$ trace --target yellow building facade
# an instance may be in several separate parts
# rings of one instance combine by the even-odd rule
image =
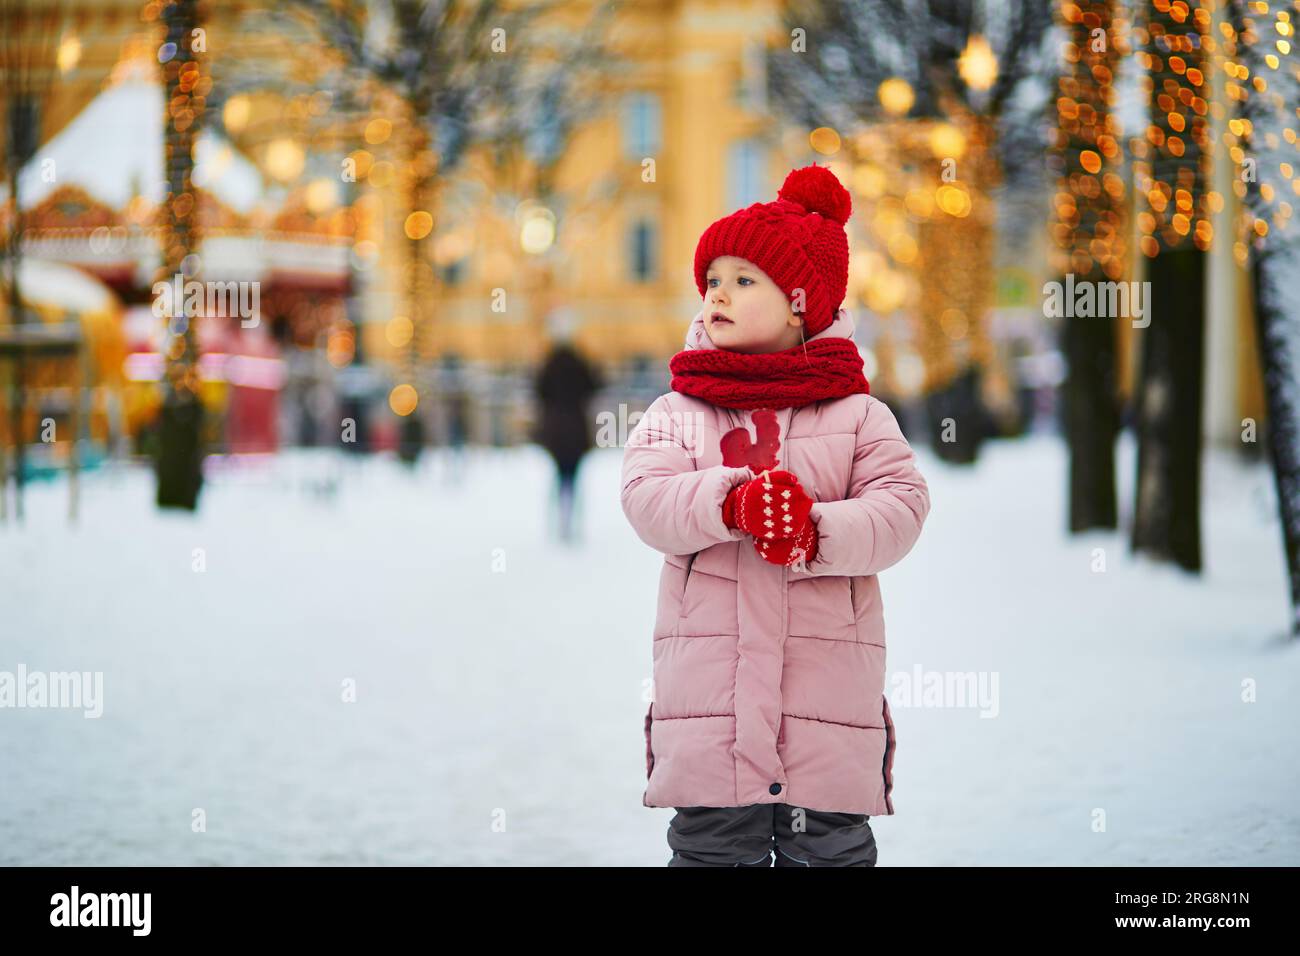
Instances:
[[[464,359],[531,364],[541,358],[549,338],[546,317],[558,308],[572,316],[578,348],[605,361],[670,354],[681,348],[686,325],[700,305],[691,267],[697,239],[712,221],[747,203],[772,200],[785,174],[792,166],[828,160],[809,149],[806,131],[781,135],[762,100],[761,49],[781,30],[776,3],[677,2],[650,0],[626,5],[611,44],[629,67],[626,75],[611,81],[606,111],[578,129],[556,171],[554,200],[503,208],[486,164],[477,156],[444,184],[433,251],[440,278],[427,357],[454,353]],[[370,278],[365,300],[367,352],[397,362],[405,339],[402,297],[403,213],[397,189],[388,190],[373,210],[382,231],[380,264]],[[526,252],[531,235],[553,218],[554,240],[543,252]]]
[[[579,125],[553,175],[553,195],[536,196],[523,184],[504,182],[481,151],[437,181],[429,210],[435,224],[428,247],[438,281],[430,296],[424,358],[430,361],[453,354],[466,361],[529,368],[541,358],[550,339],[547,318],[561,312],[572,320],[577,345],[591,357],[614,364],[642,356],[666,376],[662,361],[682,347],[683,333],[700,300],[691,275],[698,235],[714,220],[752,202],[771,201],[788,170],[814,161],[829,166],[854,194],[848,303],[895,347],[926,353],[925,337],[914,328],[928,274],[941,267],[922,231],[910,224],[917,249],[912,255],[885,213],[893,206],[915,213],[900,187],[898,166],[885,147],[858,148],[857,139],[885,139],[897,150],[900,137],[887,123],[866,132],[843,129],[844,149],[830,149],[811,129],[780,127],[764,97],[763,50],[790,43],[777,0],[638,0],[622,5],[608,41],[624,69],[607,83],[605,102],[589,122]],[[353,189],[340,191],[353,214],[361,344],[366,359],[400,372],[410,337],[406,293],[408,209],[401,190],[403,121],[399,106],[375,105],[378,132],[341,127],[327,140],[295,139],[291,106],[270,96],[260,125],[227,131],[269,179],[308,196],[317,182],[287,182],[272,169],[269,138],[292,139],[305,154],[367,153]],[[75,37],[41,122],[45,142],[87,103],[118,63],[157,42],[158,3],[82,0],[69,5],[68,37]],[[1264,417],[1252,309],[1245,273],[1223,260],[1207,297],[1210,405],[1220,412],[1208,430],[1225,436],[1240,417]],[[240,46],[239,17],[255,3],[205,4],[212,60]],[[1121,382],[1130,390],[1138,337],[1121,327]],[[557,11],[578,25],[588,17],[593,3],[574,1]],[[938,326],[948,334],[980,332],[980,315]],[[874,380],[889,386],[892,369],[883,347]],[[1029,289],[1042,285],[1037,263],[1021,263]],[[932,137],[925,122],[894,120],[924,140]],[[349,349],[331,349],[331,364],[348,364]]]

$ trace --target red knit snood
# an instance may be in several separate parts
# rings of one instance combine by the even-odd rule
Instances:
[[[864,364],[855,342],[843,336],[816,339],[783,351],[749,354],[720,349],[687,349],[676,354],[670,361],[671,387],[674,391],[698,397],[716,405],[736,409],[800,407],[819,400],[842,397],[859,392],[869,394],[869,384],[863,373]]]

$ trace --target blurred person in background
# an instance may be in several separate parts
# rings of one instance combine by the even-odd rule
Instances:
[[[448,485],[457,485],[464,479],[467,467],[466,455],[471,432],[472,398],[462,358],[457,353],[449,353],[443,357],[440,372],[440,390],[443,404],[447,455],[443,481]]]
[[[578,352],[572,341],[574,324],[570,313],[557,311],[548,318],[548,331],[551,337],[551,347],[536,376],[534,387],[540,409],[535,438],[552,456],[557,470],[556,503],[560,540],[567,542],[575,541],[574,516],[576,505],[576,477],[582,458],[593,445],[588,405],[593,395],[605,385],[597,369]]]

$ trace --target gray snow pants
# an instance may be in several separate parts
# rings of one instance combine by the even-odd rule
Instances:
[[[667,841],[674,852],[667,866],[772,866],[775,848],[775,866],[876,866],[877,846],[866,815],[808,810],[781,803],[734,807],[679,807],[668,828]]]

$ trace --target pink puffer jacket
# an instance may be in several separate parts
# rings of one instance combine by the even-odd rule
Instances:
[[[915,544],[930,507],[928,488],[888,406],[864,393],[777,411],[780,441],[778,468],[792,470],[814,501],[811,514],[819,533],[818,554],[802,571],[766,563],[755,551],[751,536],[723,524],[721,507],[728,490],[754,476],[748,468],[723,466],[719,439],[730,429],[744,425],[755,436],[752,415],[671,391],[655,400],[626,440],[620,495],[624,512],[642,541],[664,554],[653,635],[653,698],[645,720],[648,785],[642,803],[649,807],[726,806],[783,803],[815,810],[890,815],[895,736],[884,689],[886,649],[882,602],[876,574],[902,559]],[[687,348],[713,348],[699,313],[688,331]],[[852,336],[850,313],[841,309],[833,323],[816,336]]]

